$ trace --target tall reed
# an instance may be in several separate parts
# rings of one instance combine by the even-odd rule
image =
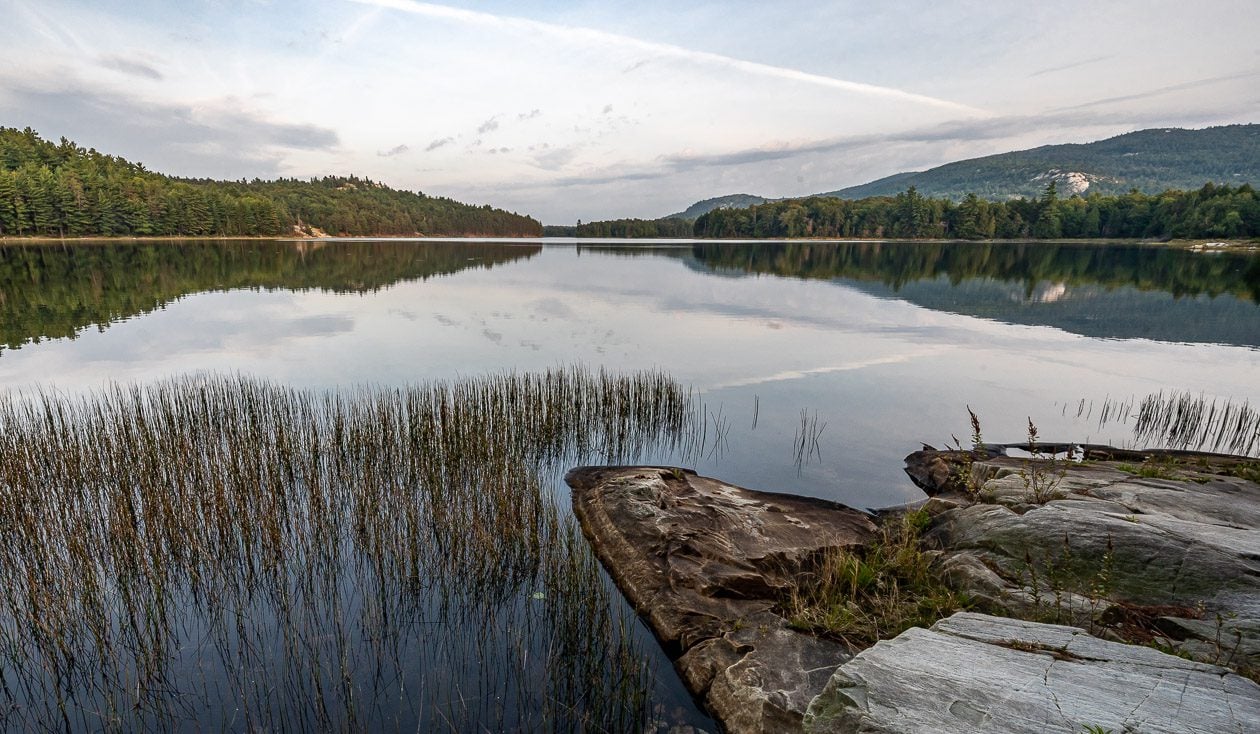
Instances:
[[[631,636],[632,617],[614,610],[609,587],[561,497],[551,494],[558,470],[589,459],[618,462],[649,453],[694,450],[696,413],[691,395],[661,372],[614,375],[575,368],[536,374],[510,374],[405,387],[312,392],[236,376],[190,376],[146,386],[115,386],[79,398],[44,392],[0,396],[0,721],[6,729],[159,730],[181,727],[306,730],[471,729],[623,730],[644,725],[651,676]]]
[[[1106,399],[1098,409],[1098,424],[1100,429],[1111,422],[1130,423],[1134,440],[1139,446],[1220,452],[1251,456],[1260,455],[1260,412],[1246,401],[1239,403],[1229,399],[1208,398],[1202,394],[1174,391],[1167,394],[1161,391],[1140,399]],[[1081,399],[1076,409],[1076,417],[1092,417],[1096,406]]]

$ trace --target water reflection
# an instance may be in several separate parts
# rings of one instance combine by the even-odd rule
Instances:
[[[1260,346],[1260,257],[1253,253],[1197,253],[1183,249],[1130,245],[1020,243],[813,243],[699,244],[692,249],[696,263],[715,272],[762,274],[839,281],[881,297],[901,299],[930,309],[994,319],[1010,323],[1046,325],[1087,336]]]
[[[100,327],[152,311],[193,293],[239,289],[321,290],[337,293],[366,293],[403,281],[420,280],[473,268],[486,268],[539,254],[538,244],[468,243],[454,248],[448,243],[379,241],[349,242],[195,241],[191,242],[99,243],[78,246],[51,244],[0,246],[0,351],[48,338],[73,337],[89,326]]]

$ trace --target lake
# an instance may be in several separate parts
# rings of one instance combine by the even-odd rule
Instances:
[[[277,554],[273,587],[323,593],[294,637],[286,600],[234,591],[237,628],[216,619],[199,580],[171,575],[176,591],[154,603],[176,618],[167,629],[126,645],[114,678],[77,678],[52,663],[61,653],[38,633],[15,632],[33,602],[11,597],[3,612],[9,725],[62,716],[70,729],[97,728],[102,720],[153,729],[291,724],[293,701],[335,701],[321,717],[297,720],[309,728],[584,728],[705,723],[650,638],[576,541],[561,476],[570,462],[676,463],[750,488],[813,495],[867,509],[923,499],[902,471],[902,457],[921,446],[970,442],[969,408],[979,416],[985,441],[1018,442],[1034,422],[1042,440],[1140,445],[1167,443],[1158,432],[1134,433],[1143,400],[1175,398],[1248,410],[1260,403],[1260,255],[1132,245],[945,243],[338,240],[0,245],[0,389],[16,407],[42,402],[67,405],[73,430],[122,424],[92,417],[114,384],[151,386],[175,405],[182,389],[267,406],[263,434],[300,424],[334,456],[359,456],[336,427],[340,415],[359,420],[355,400],[378,400],[384,418],[408,425],[435,385],[471,385],[479,404],[530,390],[530,374],[563,375],[560,393],[593,395],[558,447],[534,456],[528,435],[507,441],[527,454],[541,532],[521,541],[523,568],[470,584],[495,601],[436,591],[445,574],[497,575],[474,558],[455,568],[417,560],[423,593],[390,582],[392,552],[365,552],[352,527],[328,532],[326,548],[285,527],[275,532],[322,561],[297,567]],[[196,676],[195,692],[152,692],[139,707],[119,688],[159,657],[169,661],[165,683]],[[614,410],[608,396],[636,392],[685,398],[685,420],[664,431],[650,425],[663,408]],[[340,477],[313,459],[299,480],[276,478],[279,496]],[[558,602],[543,613],[530,605],[549,598],[598,599],[600,607],[574,617]],[[373,604],[370,592],[414,597],[408,622],[398,623],[394,602]],[[574,691],[595,681],[620,708],[614,715]],[[325,497],[330,517],[354,510],[356,498],[330,486]],[[589,624],[596,643],[547,658]],[[37,556],[13,551],[2,572],[11,580]],[[192,430],[183,447],[232,462]],[[202,663],[197,640],[219,636],[217,663]],[[237,680],[246,658],[276,686]],[[547,681],[512,679],[553,670],[557,659],[574,668]],[[120,603],[100,623],[121,640]],[[388,656],[367,620],[391,630]],[[586,446],[576,437],[589,426],[608,441]],[[152,501],[166,486],[156,479],[136,490]],[[389,482],[355,464],[356,483]],[[557,574],[560,547],[581,563]],[[39,676],[22,670],[23,654],[44,662]],[[252,519],[233,518],[223,526],[245,533]],[[109,586],[120,569],[91,567]],[[29,429],[55,447],[63,434]],[[106,539],[117,527],[102,522],[90,528]],[[99,416],[129,411],[121,397]],[[314,632],[326,622],[338,631],[325,640]],[[82,650],[102,645],[85,631]],[[480,483],[460,502],[477,503]],[[110,461],[132,461],[122,446]],[[485,481],[500,483],[515,463]],[[187,568],[217,568],[205,558]],[[216,594],[238,582],[215,581]]]

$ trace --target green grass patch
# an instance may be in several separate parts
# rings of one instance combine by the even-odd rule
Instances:
[[[910,627],[927,626],[948,615],[973,606],[968,598],[950,588],[932,567],[934,555],[924,550],[920,536],[931,520],[925,512],[915,511],[887,521],[876,540],[865,547],[857,550],[835,549],[825,555],[814,570],[801,576],[797,585],[784,601],[785,615],[795,628],[839,639],[855,647],[864,647],[879,640],[893,637]]]

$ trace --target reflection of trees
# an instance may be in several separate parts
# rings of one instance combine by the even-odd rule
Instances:
[[[878,281],[897,289],[910,282],[946,277],[955,284],[978,277],[1023,283],[1030,294],[1038,282],[1051,281],[1075,285],[1128,286],[1171,293],[1175,296],[1231,294],[1260,304],[1260,256],[1226,253],[1207,256],[1179,249],[1130,246],[1100,246],[1036,243],[1017,244],[967,243],[839,243],[805,242],[774,244],[698,244],[692,249],[696,259],[708,266],[800,278],[823,279],[845,278]]]
[[[371,241],[324,243],[235,242],[108,244],[69,247],[42,245],[0,247],[0,350],[45,338],[72,337],[89,325],[104,325],[158,308],[185,295],[204,291],[249,288],[366,292],[404,281],[450,274],[470,268],[491,266],[537,255],[540,245]]]

